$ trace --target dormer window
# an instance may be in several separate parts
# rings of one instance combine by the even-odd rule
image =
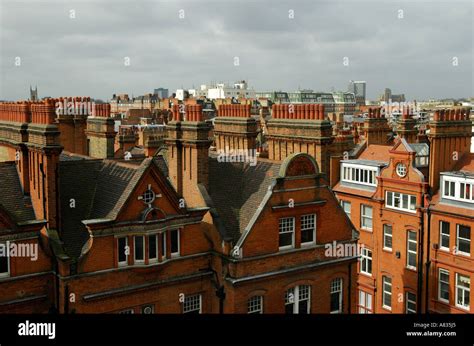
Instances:
[[[368,166],[360,165],[362,164],[342,163],[341,171],[342,181],[370,186],[377,186],[377,181],[376,177],[379,171],[378,167]]]
[[[447,175],[449,176],[443,175],[442,194],[443,198],[466,202],[470,203],[474,203],[474,190],[473,192],[474,184],[474,179],[470,179],[460,176],[455,176]]]

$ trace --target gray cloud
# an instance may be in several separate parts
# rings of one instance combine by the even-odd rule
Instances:
[[[160,86],[170,88],[189,87],[212,81],[230,81],[247,78],[256,90],[293,90],[299,87],[318,90],[345,89],[349,79],[367,80],[369,97],[375,98],[388,86],[395,93],[404,93],[411,99],[451,97],[468,97],[473,95],[473,9],[470,1],[310,1],[251,0],[235,1],[168,1],[164,0],[110,1],[92,0],[77,2],[72,1],[0,0],[0,59],[0,99],[19,99],[27,97],[29,84],[38,85],[40,96],[85,95],[107,99],[114,93],[142,94]],[[22,66],[14,66],[15,57],[21,57]],[[124,66],[124,57],[131,57],[131,66]],[[70,9],[76,10],[76,19],[69,19]],[[457,57],[460,65],[452,66],[452,57]],[[349,57],[349,66],[343,66],[343,57]],[[289,9],[294,10],[294,19],[288,19]],[[177,14],[184,9],[185,18],[181,20]],[[234,67],[234,57],[239,57],[240,65]],[[404,18],[398,19],[398,10],[403,10]]]

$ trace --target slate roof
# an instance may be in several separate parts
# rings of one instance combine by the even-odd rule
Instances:
[[[267,162],[259,160],[255,166],[252,166],[248,163],[238,163],[218,162],[216,157],[210,156],[209,161],[209,186],[208,193],[212,201],[213,206],[217,212],[217,216],[221,219],[224,229],[219,229],[224,239],[230,239],[237,242],[243,232],[262,201],[273,179],[277,178],[280,167],[280,163]]]
[[[145,171],[154,160],[146,158],[140,165],[136,165],[127,163],[107,160],[77,160],[60,162],[60,179],[61,223],[62,237],[65,249],[69,256],[76,258],[80,256],[82,248],[90,236],[82,221],[93,219],[115,219]],[[75,208],[70,208],[71,198],[75,199]]]
[[[6,210],[16,223],[21,223],[36,220],[30,197],[25,197],[23,194],[22,188],[16,166],[15,162],[2,162],[0,165],[0,175],[1,179],[0,190],[0,205]]]

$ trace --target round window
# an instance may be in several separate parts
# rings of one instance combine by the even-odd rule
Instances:
[[[153,190],[149,189],[148,190],[147,189],[143,195],[143,202],[146,204],[150,204],[154,201],[155,197],[155,194]]]
[[[407,168],[405,164],[401,163],[399,163],[396,167],[396,171],[399,177],[405,177],[407,173]]]

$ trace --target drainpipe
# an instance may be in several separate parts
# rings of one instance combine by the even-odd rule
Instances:
[[[429,305],[428,307],[429,301],[429,275],[431,263],[430,255],[431,245],[430,241],[431,225],[431,214],[430,205],[428,205],[427,212],[427,256],[426,267],[425,278],[426,282],[425,293],[425,314],[429,314]]]
[[[348,268],[348,275],[349,273],[348,282],[348,286],[349,284],[348,291],[348,314],[351,314],[351,294],[352,276],[352,263],[349,263]]]
[[[423,282],[422,284],[423,276],[423,264],[424,246],[423,242],[424,238],[424,211],[422,206],[420,209],[421,214],[420,227],[420,232],[419,239],[420,239],[418,247],[419,250],[417,274],[418,274],[417,283],[417,314],[421,313],[421,307],[423,287]],[[423,199],[424,201],[424,194]]]

